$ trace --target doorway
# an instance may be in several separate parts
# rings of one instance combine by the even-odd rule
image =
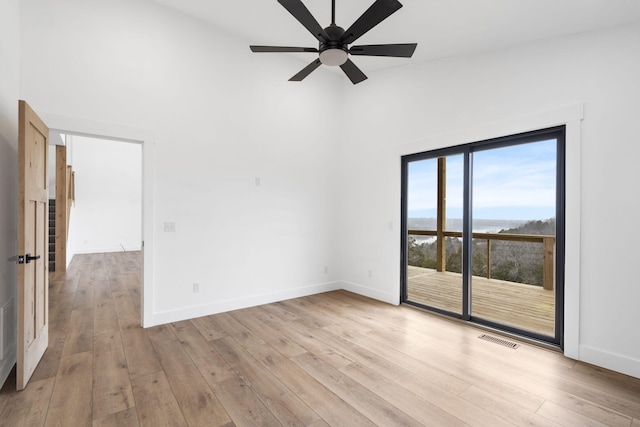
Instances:
[[[138,144],[141,150],[142,187],[142,209],[140,222],[142,230],[141,243],[142,270],[141,305],[141,323],[143,327],[153,326],[156,322],[153,315],[153,251],[154,247],[153,216],[153,183],[154,133],[146,129],[117,125],[110,123],[103,123],[72,117],[62,116],[51,114],[45,114],[45,119],[51,129],[58,133],[75,136],[103,139],[123,143]],[[78,176],[78,181],[83,177]]]
[[[77,135],[66,134],[66,142],[69,161],[72,165],[76,176],[75,189],[75,200],[70,221],[69,240],[68,245],[73,254],[109,253],[141,251],[142,233],[142,148],[140,143]]]
[[[562,347],[564,292],[564,182],[565,130],[563,126],[444,149],[404,156],[402,160],[403,228],[401,294],[403,302],[453,317],[554,344]]]

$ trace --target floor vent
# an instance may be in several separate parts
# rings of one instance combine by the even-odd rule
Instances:
[[[504,346],[514,349],[517,349],[519,346],[519,344],[492,336],[484,334],[483,334],[478,337],[479,338],[485,340]]]

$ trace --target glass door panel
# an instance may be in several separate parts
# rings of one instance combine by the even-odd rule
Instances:
[[[473,152],[472,187],[472,207],[471,292],[470,315],[474,318],[543,336],[555,337],[555,288],[554,279],[556,229],[557,139],[542,141]]]
[[[462,225],[464,174],[464,156],[460,154],[409,162],[407,170],[407,197],[406,300],[413,303],[449,313],[462,314]]]

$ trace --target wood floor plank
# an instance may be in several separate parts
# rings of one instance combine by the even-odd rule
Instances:
[[[141,311],[141,302],[142,304],[140,288],[134,288],[136,289],[128,288],[127,289],[133,305],[133,307],[136,313],[140,313]]]
[[[295,363],[330,390],[371,420],[375,420],[375,424],[388,425],[417,426],[421,425],[418,421],[406,414],[355,381],[345,376],[318,357],[310,353],[306,353],[292,359]]]
[[[109,287],[107,278],[103,279],[98,279],[94,280],[93,284],[94,292],[94,305],[99,301],[109,300],[113,299],[110,287]]]
[[[137,265],[127,267],[127,266],[124,267],[123,272],[120,276],[124,285],[126,289],[138,290],[141,286],[140,277],[141,266]],[[137,270],[137,272],[134,271]]]
[[[628,427],[631,422],[631,417],[618,413],[608,408],[603,407],[589,401],[567,393],[558,392],[553,394],[548,400],[553,403],[561,406],[579,414],[581,414],[609,426],[624,427]]]
[[[571,395],[577,396],[598,406],[604,407],[618,413],[623,414],[631,418],[640,417],[640,392],[635,391],[624,391],[624,389],[613,386],[606,381],[599,379],[593,382],[593,377],[578,374],[573,370],[567,372],[563,372],[561,383],[554,383],[553,378],[547,375],[540,375],[542,381],[548,385],[555,385],[560,392]],[[579,363],[575,366],[585,366],[586,364]],[[624,377],[619,374],[615,377]]]
[[[49,345],[43,356],[31,377],[30,381],[38,381],[43,379],[55,377],[57,374],[66,336],[66,332],[57,324],[49,324]]]
[[[276,348],[283,354],[288,357],[292,357],[306,352],[306,350],[285,336],[278,330],[271,327],[266,323],[262,322],[257,316],[261,316],[261,310],[258,308],[249,308],[251,309],[238,310],[230,313],[231,316],[265,342],[269,343]]]
[[[284,425],[307,425],[317,421],[320,417],[297,396],[290,391],[282,382],[267,370],[253,357],[232,337],[227,337],[214,341],[214,347],[233,368],[245,384],[257,395],[276,418]]]
[[[264,427],[278,426],[282,425],[248,386],[239,378],[239,377],[235,376],[223,382],[213,385],[213,390],[227,410],[235,426],[241,427],[266,426]]]
[[[129,292],[125,289],[123,290],[112,293],[114,300],[115,307],[118,317],[125,318],[140,318],[140,312],[135,308]]]
[[[561,388],[553,396],[559,393],[580,395],[587,400],[592,400],[627,415],[634,415],[635,403],[623,397],[617,398],[611,397],[611,393],[602,393],[593,391],[599,389],[596,383],[577,384],[571,378],[574,374],[571,368],[583,364],[565,363],[566,358],[553,353],[536,349],[539,357],[531,358],[528,354],[533,348],[524,346],[516,359],[504,349],[492,347],[490,343],[482,344],[487,350],[478,353],[478,346],[473,346],[473,357],[470,357],[468,344],[459,343],[457,348],[452,346],[450,353],[439,353],[438,349],[429,345],[429,337],[414,330],[422,329],[416,323],[416,328],[412,328],[410,336],[423,337],[412,349],[403,349],[407,354],[417,357],[428,351],[430,360],[437,361],[436,366],[443,366],[448,370],[457,364],[456,358],[461,357],[467,361],[450,372],[464,372],[466,376],[480,387],[530,409],[539,406],[540,396],[548,394],[549,387]],[[379,330],[372,335],[367,336],[366,341],[376,341],[387,344],[395,342],[397,348],[411,342],[403,331],[388,332],[378,331],[383,328],[373,328]],[[486,353],[486,361],[479,361],[477,356]],[[483,371],[469,370],[469,366],[478,366]],[[492,366],[492,358],[496,358],[499,368]],[[564,376],[568,381],[558,382],[558,375]],[[448,334],[449,342],[455,340],[454,335]],[[553,359],[559,359],[560,363],[547,363]],[[450,328],[452,323],[448,322],[445,329]],[[442,344],[444,337],[435,342]],[[620,393],[622,388],[617,388],[615,392]],[[616,378],[625,377],[611,374]],[[528,376],[532,381],[524,381]],[[496,357],[504,354],[509,357]],[[337,329],[334,325],[327,328]],[[582,405],[583,409],[590,405]],[[486,375],[481,372],[491,373]],[[583,383],[585,378],[581,376]]]
[[[163,371],[159,371],[154,373],[137,377],[132,379],[132,388],[135,399],[140,426],[145,427],[183,427],[187,425],[178,403],[174,395]]]
[[[347,327],[334,325],[324,330],[314,332],[326,342],[330,342],[349,356],[353,360],[375,369],[385,372],[393,372],[392,376],[398,378],[405,378],[419,372],[421,377],[426,379],[431,384],[452,393],[457,394],[467,389],[471,383],[435,367],[429,364],[426,357],[421,360],[409,356],[390,346],[379,345],[364,335],[354,332]],[[397,364],[391,364],[388,360],[400,361],[401,367]],[[539,407],[540,402],[535,408]]]
[[[444,376],[438,383],[446,389],[446,376],[449,375],[472,384],[480,385],[484,389],[526,408],[535,410],[542,404],[545,387],[539,384],[520,381],[521,377],[506,370],[501,366],[497,367],[471,356],[464,355],[464,345],[457,350],[443,346],[439,349],[430,347],[429,341],[424,341],[419,338],[417,342],[411,342],[407,336],[371,333],[366,336],[350,331],[341,326],[333,325],[326,328],[368,349],[392,360],[402,360],[409,366],[416,363],[425,364],[443,372],[433,377],[426,376],[430,381]],[[413,367],[411,371],[420,372],[420,367]],[[451,336],[452,341],[456,338]]]
[[[408,362],[412,369],[408,370],[394,366],[396,364],[378,365],[374,370],[370,370],[370,376],[383,375],[386,379],[394,381],[423,399],[472,425],[480,425],[491,426],[504,424],[503,420],[488,412],[478,405],[471,404],[457,395],[460,392],[452,392],[441,380],[434,383],[430,373],[424,374],[419,364]],[[393,360],[411,361],[413,358],[400,355],[392,356]],[[378,347],[380,354],[387,354],[382,351],[383,347]]]
[[[108,277],[108,285],[112,293],[126,291],[127,289],[125,282],[122,277],[122,274],[120,274],[116,276],[112,276]]]
[[[563,426],[570,427],[604,427],[606,425],[590,418],[556,404],[552,402],[546,401],[537,412],[538,414]]]
[[[299,318],[297,321],[306,325],[311,328],[321,328],[330,324],[333,322],[330,317],[318,315],[312,310],[313,306],[314,305],[302,298],[293,299],[284,301],[273,304],[275,306],[280,306],[294,315]]]
[[[494,414],[499,416],[516,425],[521,425],[545,427],[551,427],[560,425],[551,420],[540,415],[533,411],[527,410],[508,401],[492,394],[474,385],[459,395],[460,397]]]
[[[245,347],[264,344],[264,341],[234,318],[230,313],[220,313],[213,316],[218,324],[226,333],[226,335],[231,336],[240,344]]]
[[[50,426],[56,426],[79,425],[88,426],[92,424],[92,373],[93,355],[91,351],[71,354],[62,357],[50,402],[45,425]]]
[[[395,382],[357,363],[355,363],[340,370],[343,373],[378,396],[424,425],[436,425],[459,426],[467,425],[461,419],[448,412],[434,404],[422,398]],[[493,425],[500,425],[499,421]]]
[[[139,427],[138,417],[136,408],[132,408],[127,410],[104,417],[93,421],[93,427]]]
[[[79,288],[76,292],[74,297],[73,308],[76,310],[89,309],[93,309],[94,303],[94,289],[92,285],[91,286],[87,285],[87,286]]]
[[[341,425],[357,427],[370,427],[375,425],[374,423],[332,392],[310,375],[272,347],[268,345],[251,347],[248,351],[251,354],[292,391],[314,410],[325,421],[330,425]]]
[[[205,316],[189,320],[203,336],[206,340],[210,341],[219,339],[227,336],[227,334],[215,319],[214,316]]]
[[[286,308],[280,304],[269,304],[259,307],[266,311],[270,314],[276,317],[285,322],[300,320],[300,318],[292,313]]]
[[[173,332],[171,327],[166,325],[149,328],[148,334],[173,392],[187,423],[191,425],[223,426],[232,421],[209,387]]]
[[[607,390],[607,392],[624,397],[628,396],[631,393],[640,393],[640,383],[635,378],[625,375],[621,375],[615,372],[586,363],[576,362],[573,366],[571,373],[575,378],[588,383],[592,386]]]
[[[108,299],[96,299],[94,307],[94,334],[97,335],[110,332],[115,332],[119,331],[119,327],[117,315],[114,302],[109,292],[110,298]]]
[[[125,354],[119,332],[97,335],[94,343],[93,378],[93,418],[98,419],[127,410],[135,406]]]
[[[37,381],[31,381],[23,391],[19,392],[15,392],[15,374],[9,377],[10,384],[6,384],[0,394],[0,426],[5,427],[26,425],[31,426],[43,426],[49,409],[49,403],[53,390],[55,378],[48,378]]]
[[[118,320],[121,328],[121,336],[127,361],[128,368],[131,378],[147,375],[162,370],[162,367],[151,344],[146,331],[140,325],[140,320],[137,318],[126,318]]]
[[[94,312],[93,307],[81,309],[74,309],[71,314],[71,319],[67,331],[62,354],[67,355],[86,352],[92,350],[93,342]]]
[[[321,357],[335,368],[339,369],[352,363],[354,361],[347,357],[334,347],[318,338],[315,334],[319,329],[315,328],[309,329],[298,320],[287,322],[282,321],[281,319],[272,317],[264,320],[266,324],[273,325],[282,335],[307,351],[315,354]]]
[[[369,322],[362,322],[361,318],[371,316],[371,313],[358,313],[358,308],[351,305],[347,305],[341,300],[338,305],[334,303],[334,299],[327,297],[321,299],[319,295],[313,295],[317,298],[311,300],[315,303],[306,307],[319,315],[328,317],[332,319],[331,325],[336,324],[347,326],[353,330],[357,331],[364,334],[368,333],[373,329]]]
[[[190,321],[175,323],[171,325],[176,336],[204,379],[210,386],[226,380],[235,376],[234,372],[227,362],[219,355],[205,338],[200,333]]]

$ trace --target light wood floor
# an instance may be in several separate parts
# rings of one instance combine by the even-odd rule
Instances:
[[[395,307],[342,291],[291,300],[142,330],[139,325],[140,294],[138,253],[75,256],[69,274],[51,281],[51,345],[25,391],[15,392],[14,377],[10,378],[0,393],[0,426],[166,426],[350,426],[483,425],[591,426],[606,425],[640,427],[640,380],[569,360],[559,354],[524,344],[515,350],[478,339],[479,331],[405,306]]]
[[[473,276],[472,281],[472,315],[488,320],[553,337],[554,333],[555,305],[554,291],[545,290],[541,287]],[[434,269],[408,266],[408,300],[415,302],[456,313],[461,313],[462,289],[462,277],[460,273],[446,272],[438,272]]]

